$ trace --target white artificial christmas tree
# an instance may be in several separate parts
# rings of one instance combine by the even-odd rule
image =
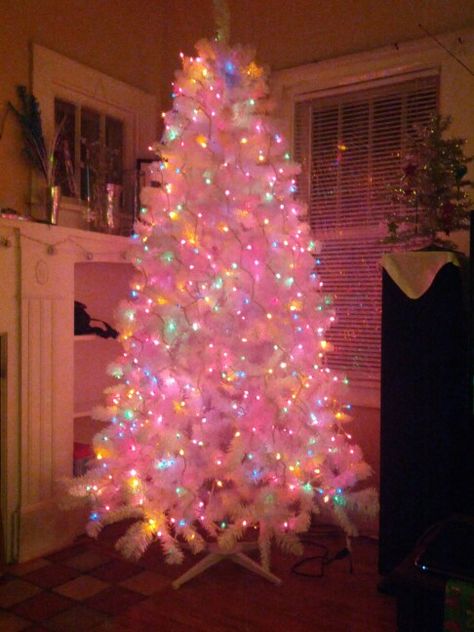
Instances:
[[[164,133],[156,166],[160,186],[145,189],[132,252],[136,275],[128,302],[121,307],[118,326],[124,353],[110,369],[118,384],[106,391],[107,405],[99,415],[111,423],[94,439],[95,461],[91,471],[71,485],[70,493],[93,500],[88,532],[96,535],[103,525],[131,516],[137,519],[117,544],[126,557],[139,557],[151,542],[159,540],[168,563],[180,563],[183,558],[182,542],[198,553],[213,539],[219,547],[202,569],[226,553],[239,556],[236,544],[257,533],[263,574],[276,581],[268,571],[271,541],[292,553],[302,552],[297,534],[308,530],[313,514],[328,510],[349,535],[356,533],[346,509],[373,510],[377,504],[373,490],[354,492],[354,487],[372,472],[346,431],[347,409],[335,397],[336,378],[325,365],[325,332],[334,319],[333,307],[323,291],[314,261],[318,248],[301,218],[305,210],[295,199],[295,177],[299,167],[291,161],[286,142],[271,116],[265,72],[253,60],[251,51],[219,41],[200,41],[195,58],[182,56],[183,69],[175,75],[173,108],[164,117]],[[243,555],[239,563],[258,566]]]

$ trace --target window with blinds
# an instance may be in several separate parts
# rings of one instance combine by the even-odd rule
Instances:
[[[318,268],[325,292],[333,297],[337,320],[326,335],[336,349],[327,357],[330,368],[370,379],[378,379],[380,368],[381,282],[380,260],[387,247],[381,242],[386,233],[386,220],[392,204],[388,190],[390,184],[395,184],[400,178],[400,162],[406,138],[415,123],[425,123],[438,106],[438,75],[431,75],[362,90],[340,92],[327,96],[302,99],[295,104],[294,146],[296,159],[303,165],[299,179],[299,194],[308,205],[308,219],[316,237],[322,241],[323,248]]]

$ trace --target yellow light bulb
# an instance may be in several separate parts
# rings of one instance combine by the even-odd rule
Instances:
[[[206,148],[208,143],[208,141],[207,137],[201,134],[197,136],[195,140],[201,147]]]
[[[252,61],[247,67],[247,73],[250,77],[255,78],[257,78],[261,76],[263,72],[263,70]]]
[[[299,311],[302,309],[303,305],[302,301],[298,300],[294,300],[290,302],[289,307],[290,311]]]

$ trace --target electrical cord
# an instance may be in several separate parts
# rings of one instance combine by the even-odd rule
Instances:
[[[314,578],[323,578],[325,567],[336,561],[348,558],[349,562],[349,572],[353,574],[353,566],[352,555],[349,546],[344,547],[330,557],[328,547],[316,541],[314,530],[310,530],[302,539],[302,543],[320,550],[319,554],[303,558],[292,565],[291,570],[294,574],[305,577]],[[319,572],[312,572],[306,571],[302,568],[315,561],[319,561]]]

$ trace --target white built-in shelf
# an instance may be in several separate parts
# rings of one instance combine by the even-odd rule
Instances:
[[[90,410],[80,410],[76,412],[73,413],[73,419],[88,418],[90,418],[92,414],[92,409],[88,409]]]
[[[105,338],[95,334],[86,334],[84,335],[76,335],[74,336],[74,340],[75,342],[84,341],[97,341],[118,342],[117,338],[111,338],[113,337]]]
[[[94,409],[98,406],[104,405],[104,401],[101,399],[97,400],[93,400],[77,401],[75,407],[73,414],[73,419],[78,419],[84,417],[91,417]]]

